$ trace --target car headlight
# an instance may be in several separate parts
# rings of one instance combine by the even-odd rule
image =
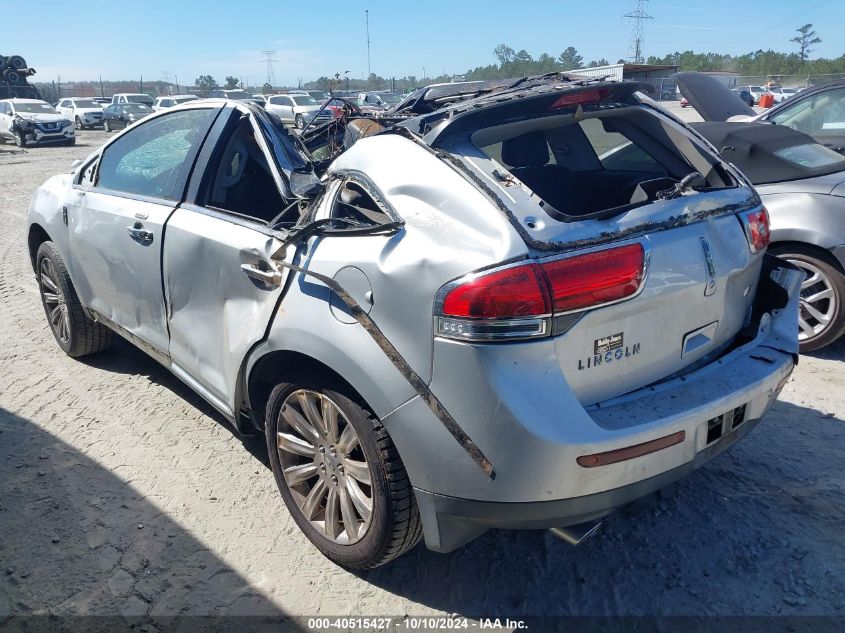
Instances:
[[[63,120],[60,122],[60,126],[63,127],[71,126],[72,124],[73,123],[69,120]]]

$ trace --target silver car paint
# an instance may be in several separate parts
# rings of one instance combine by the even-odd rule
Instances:
[[[599,425],[582,404],[623,393],[632,382],[596,390],[563,366],[580,337],[576,335],[503,345],[473,345],[432,337],[432,303],[438,287],[473,270],[526,257],[532,253],[509,220],[468,180],[415,141],[396,135],[383,135],[361,140],[332,164],[333,175],[363,172],[405,221],[404,231],[392,236],[315,238],[285,258],[332,277],[353,262],[372,290],[371,317],[495,465],[499,477],[492,483],[439,423],[369,335],[334,309],[328,289],[300,275],[293,277],[273,318],[279,291],[259,288],[240,271],[240,263],[267,261],[280,243],[275,235],[187,209],[178,211],[170,219],[174,231],[164,239],[165,295],[151,290],[138,308],[149,316],[149,323],[115,309],[111,312],[144,339],[155,340],[160,308],[178,340],[170,342],[163,362],[232,420],[248,395],[243,386],[261,358],[273,352],[297,352],[322,361],[348,381],[387,426],[417,490],[472,499],[532,501],[587,494],[625,485],[689,460],[701,446],[701,426],[722,406],[743,402],[756,419],[770,406],[779,384],[792,370],[794,345],[775,338],[774,330],[795,333],[796,274],[784,273],[782,283],[793,299],[774,321],[764,319],[757,340],[728,357],[736,363],[728,380],[711,364],[684,379],[702,387],[684,409],[664,414],[648,399],[624,428],[610,420]],[[726,285],[720,303],[737,292],[748,298],[727,309],[725,331],[732,330],[750,304],[758,262],[750,262],[735,217],[729,213],[668,231],[649,231],[648,240],[697,239],[704,230],[726,257],[719,272]],[[49,180],[34,196],[29,221],[43,226],[68,262],[75,252],[64,235],[61,207],[70,198],[71,180],[66,174]],[[650,457],[587,472],[575,465],[575,455],[608,450],[669,434],[678,428],[688,431],[689,441]],[[653,306],[671,312],[684,293],[702,289],[701,261],[693,265],[690,244],[679,244],[664,256],[677,256],[678,267],[650,275],[645,292],[662,284],[676,284],[679,295],[661,298]],[[90,244],[100,250],[96,269],[105,275],[118,256],[114,243]],[[705,204],[705,212],[750,196],[744,189],[720,193]],[[71,266],[74,284],[88,285],[87,304],[119,302],[119,297],[95,297],[97,279],[79,279]],[[658,217],[694,211],[702,196],[656,210]],[[590,337],[605,324],[601,309],[585,318],[580,336]],[[633,300],[629,311],[616,305],[605,309],[608,321],[638,319]],[[423,512],[427,542],[436,543],[439,530]],[[668,402],[682,386],[671,383],[662,397]],[[644,226],[646,218],[635,215],[619,220]],[[661,344],[652,316],[650,342]],[[578,223],[570,226],[575,236],[587,235]],[[772,356],[769,361],[754,359],[755,350]],[[135,292],[130,285],[114,291],[129,296]],[[322,201],[325,214],[336,186]],[[679,346],[676,331],[665,344]],[[618,382],[623,373],[601,379]],[[131,270],[144,276],[140,263]],[[514,206],[529,214],[513,196]],[[661,267],[670,262],[659,255]]]

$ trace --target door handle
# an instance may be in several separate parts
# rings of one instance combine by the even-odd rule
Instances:
[[[264,270],[250,264],[241,264],[240,268],[244,274],[251,278],[262,282],[269,285],[277,286],[281,285],[282,277],[280,272],[276,269]]]
[[[140,222],[138,222],[131,226],[127,226],[127,230],[132,237],[132,238],[142,242],[152,242],[154,235],[152,231],[143,228]]]

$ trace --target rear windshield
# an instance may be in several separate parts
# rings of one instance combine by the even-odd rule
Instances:
[[[317,101],[313,97],[309,96],[301,96],[297,95],[292,97],[296,105],[304,106],[311,105],[317,105]]]
[[[194,96],[186,96],[184,97],[179,97],[172,99],[178,104],[179,104],[198,99]]]
[[[92,100],[76,100],[72,103],[78,108],[101,108],[100,104]]]
[[[541,206],[554,218],[567,221],[596,217],[611,217],[630,208],[656,200],[670,192],[684,178],[697,171],[702,176],[694,187],[698,190],[711,190],[736,184],[715,158],[696,144],[683,132],[644,108],[624,107],[599,111],[536,117],[478,130],[471,135],[472,143],[541,199]],[[506,180],[500,171],[498,179]]]

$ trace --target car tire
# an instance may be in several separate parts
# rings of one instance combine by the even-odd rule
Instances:
[[[304,128],[305,126],[305,120],[303,115],[301,114],[297,114],[295,118],[295,127],[300,130]]]
[[[808,274],[807,279],[802,284],[799,318],[800,322],[799,340],[801,353],[818,350],[835,341],[845,333],[845,274],[824,251],[809,246],[797,245],[771,246],[770,253],[788,261]]]
[[[22,148],[27,148],[27,141],[23,132],[17,132],[14,137],[15,143],[16,146]]]
[[[298,384],[280,383],[272,390],[266,409],[266,439],[272,469],[282,497],[292,517],[308,539],[328,558],[337,564],[352,569],[370,569],[389,562],[414,547],[422,537],[421,521],[411,485],[401,459],[385,428],[374,414],[339,390],[308,382]],[[332,414],[336,421],[333,432],[327,431]],[[370,503],[369,516],[366,511],[366,502]]]
[[[111,132],[112,130],[110,124],[108,120],[106,120],[103,125],[103,128],[105,132]]]
[[[45,241],[39,247],[36,257],[37,279],[43,306],[52,332],[59,346],[67,355],[75,358],[106,350],[111,346],[113,339],[112,331],[88,317],[82,307],[69,276],[61,255],[53,242]]]
[[[79,117],[75,117],[75,128],[76,130],[80,130],[84,129],[84,127]]]
[[[74,138],[67,140],[65,143],[66,146],[75,146],[76,142],[76,139]]]

